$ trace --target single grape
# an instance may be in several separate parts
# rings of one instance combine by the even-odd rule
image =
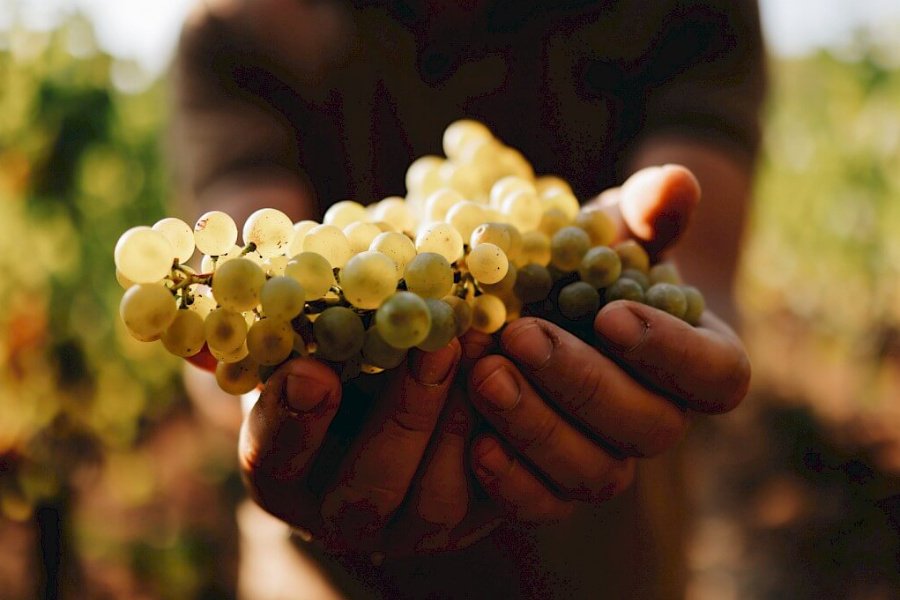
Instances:
[[[252,213],[245,222],[242,232],[244,244],[255,244],[257,252],[265,259],[288,251],[295,232],[292,221],[282,211],[272,208],[262,208]]]
[[[558,307],[561,314],[565,317],[571,320],[578,320],[596,314],[599,308],[600,302],[599,294],[593,286],[583,281],[577,281],[563,287],[560,291],[558,299]]]
[[[506,224],[488,222],[480,225],[474,229],[469,239],[469,246],[473,249],[483,243],[490,243],[495,245],[506,253],[511,248],[511,234]]]
[[[478,226],[484,222],[486,214],[483,207],[479,203],[468,201],[463,201],[456,204],[449,209],[446,215],[446,221],[457,230],[463,240],[469,240],[473,232]]]
[[[549,264],[552,256],[551,251],[551,240],[546,234],[540,231],[530,231],[522,234],[522,249],[516,261],[517,265],[523,265],[531,263],[538,264],[544,266]]]
[[[659,263],[650,268],[648,275],[651,285],[659,283],[667,283],[675,285],[682,285],[682,280],[679,272],[673,263]]]
[[[244,317],[241,313],[225,308],[220,307],[210,312],[204,322],[205,337],[210,348],[225,353],[233,352],[241,347],[246,339],[248,326]]]
[[[495,333],[506,323],[506,307],[503,302],[499,297],[489,294],[483,294],[474,298],[472,310],[473,316],[472,329],[489,334]]]
[[[480,286],[483,292],[503,297],[512,294],[517,277],[518,270],[516,266],[510,263],[506,274],[499,282],[492,284],[486,284],[479,280]]]
[[[611,244],[616,235],[616,226],[613,220],[606,212],[596,209],[591,210],[584,210],[578,213],[575,217],[575,225],[583,230],[588,234],[592,246],[605,245]]]
[[[372,223],[366,222],[355,222],[344,227],[343,231],[348,241],[352,255],[368,250],[375,237],[382,233],[378,226]]]
[[[331,287],[336,283],[332,267],[326,258],[316,252],[304,252],[293,257],[285,269],[285,276],[295,279],[305,290],[305,301],[313,301],[324,297]]]
[[[331,225],[341,229],[357,221],[368,221],[369,219],[366,208],[357,202],[349,200],[337,202],[328,208],[323,217],[323,224],[327,225]],[[303,249],[308,250],[308,248]]]
[[[195,290],[193,294],[192,300],[189,305],[189,309],[195,312],[204,320],[210,312],[216,308],[216,302],[210,296],[199,293]]]
[[[115,274],[116,279],[120,286],[125,290],[126,290],[135,285],[135,282],[130,280],[122,274],[120,270],[117,267]],[[158,282],[149,282],[152,283],[160,283]]]
[[[686,300],[686,310],[683,319],[691,325],[698,325],[706,306],[705,299],[701,292],[695,286],[682,286],[681,288]]]
[[[399,232],[412,231],[415,227],[415,220],[411,211],[404,199],[399,197],[389,197],[378,202],[372,216],[375,221],[382,221],[390,225],[394,231]]]
[[[340,282],[345,298],[355,307],[365,309],[375,309],[389,296],[396,291],[398,279],[396,265],[390,258],[378,252],[366,251],[351,258],[340,272]]]
[[[137,284],[128,289],[124,294],[120,303],[120,316],[130,334],[135,338],[141,341],[151,341],[161,336],[175,318],[177,309],[173,294],[165,287],[157,284]]]
[[[314,227],[307,232],[303,244],[303,252],[316,252],[325,258],[333,268],[342,268],[352,255],[349,242],[341,229],[333,225],[325,224]]]
[[[246,342],[249,354],[258,365],[276,365],[287,359],[293,349],[294,341],[293,331],[288,321],[269,317],[256,321],[250,328],[247,334]]]
[[[538,227],[538,231],[542,232],[550,238],[559,230],[564,227],[568,226],[572,224],[572,219],[570,219],[558,209],[551,209],[544,212],[540,223]]]
[[[229,261],[217,267],[213,277],[212,286],[213,296],[220,306],[239,312],[252,309],[258,305],[260,300],[260,291],[267,280],[264,271],[253,262],[245,258],[240,258]]]
[[[664,311],[678,318],[683,318],[687,310],[687,300],[684,293],[680,287],[676,284],[661,282],[652,285],[646,292],[646,303],[651,306]]]
[[[458,203],[465,201],[464,197],[454,189],[446,187],[441,187],[434,191],[425,199],[424,208],[424,216],[426,221],[435,222],[440,222],[445,220],[450,209]]]
[[[188,357],[196,355],[202,348],[205,341],[204,320],[197,312],[190,310],[178,310],[172,322],[162,335],[161,339],[164,346],[171,354],[182,357]]]
[[[521,177],[511,175],[503,177],[495,182],[492,186],[490,192],[490,205],[498,209],[502,207],[505,200],[514,193],[522,191],[533,194],[537,194],[537,190],[532,182]]]
[[[260,303],[264,314],[271,319],[289,321],[298,315],[304,308],[306,295],[302,285],[293,278],[285,276],[278,276],[270,279],[263,285],[260,294]]]
[[[449,305],[453,311],[456,324],[456,336],[459,337],[466,333],[471,327],[473,318],[472,311],[472,305],[468,302],[457,296],[451,295],[443,297],[443,301]]]
[[[592,245],[587,233],[580,228],[573,226],[568,226],[558,230],[551,240],[551,264],[561,270],[567,272],[574,271],[578,269],[582,259]]]
[[[553,210],[557,210],[564,214],[567,219],[571,220],[576,218],[581,208],[580,204],[573,193],[559,188],[551,188],[540,195],[543,213]]]
[[[480,140],[489,139],[493,137],[489,129],[480,122],[470,119],[460,119],[450,124],[444,132],[442,139],[442,147],[447,157],[453,159],[461,155],[463,148],[467,145]]]
[[[552,193],[556,191],[561,191],[573,194],[573,191],[569,183],[564,179],[555,175],[545,175],[538,177],[535,181],[535,186],[540,196]]]
[[[456,335],[457,323],[453,308],[441,299],[425,299],[431,319],[431,326],[427,336],[424,340],[416,346],[422,350],[430,352],[438,350],[446,346]]]
[[[509,269],[509,262],[504,252],[494,244],[484,243],[471,250],[466,260],[467,267],[472,275],[480,282],[491,284],[497,283],[503,279]]]
[[[523,245],[523,237],[521,231],[513,225],[506,223],[501,223],[501,226],[507,230],[510,240],[509,248],[505,252],[509,260],[513,261],[517,260],[521,252]]]
[[[480,201],[485,195],[484,186],[481,173],[478,168],[473,165],[456,163],[451,161],[446,161],[440,168],[439,172],[441,177],[442,185],[458,192],[465,198]]]
[[[286,267],[290,259],[284,255],[276,255],[265,259],[261,266],[268,277],[279,277],[284,275]]]
[[[623,269],[633,269],[641,272],[645,274],[649,272],[649,257],[645,249],[635,240],[630,239],[619,243],[613,247],[621,259]]]
[[[618,300],[629,300],[637,302],[644,303],[645,299],[644,288],[636,281],[630,278],[622,276],[605,290],[605,296],[606,302],[612,302]]]
[[[401,365],[407,355],[407,350],[395,348],[386,342],[380,334],[377,327],[371,326],[366,332],[361,354],[365,362],[373,366],[383,369],[391,369]]]
[[[451,264],[463,256],[463,241],[458,231],[448,223],[431,223],[421,228],[415,242],[416,248],[419,253],[433,252],[441,255]]]
[[[371,243],[369,250],[381,253],[385,255],[393,261],[396,267],[398,280],[402,277],[409,262],[413,260],[417,254],[415,246],[412,240],[403,233],[393,232],[385,232],[378,235]]]
[[[424,197],[430,194],[439,188],[442,184],[442,179],[440,173],[440,167],[445,163],[444,159],[437,156],[427,155],[417,159],[410,164],[405,176],[405,182],[407,190],[410,194],[415,194]]]
[[[617,253],[611,248],[607,246],[597,246],[589,250],[584,256],[579,267],[579,275],[582,281],[587,283],[594,288],[604,288],[610,285],[619,278],[621,271],[621,262]]]
[[[226,213],[219,211],[211,211],[204,214],[199,218],[194,227],[194,237],[197,248],[204,254],[218,256],[228,252],[237,241],[238,230],[232,218]]]
[[[453,284],[453,273],[450,264],[444,256],[430,252],[419,253],[407,266],[404,277],[408,290],[425,298],[439,298],[449,294]]]
[[[387,343],[397,348],[410,348],[424,341],[428,335],[431,327],[431,321],[430,312],[424,299],[412,292],[398,291],[383,302],[376,312],[375,317],[375,323],[381,335]]]
[[[307,233],[312,229],[321,224],[312,220],[302,220],[293,225],[294,234],[286,254],[289,259],[303,251],[303,244]]]
[[[134,227],[122,234],[117,242],[114,252],[114,261],[117,269],[127,279],[136,283],[155,283],[166,277],[171,271],[176,255],[176,251],[164,234],[147,227]]]
[[[639,284],[643,291],[646,291],[651,285],[649,278],[644,272],[631,268],[623,269],[619,277],[630,279]]]
[[[203,254],[201,261],[201,272],[206,273],[212,273],[220,265],[230,260],[243,257],[243,250],[240,246],[234,245],[226,253],[216,256]]]
[[[339,362],[350,359],[360,351],[364,342],[365,330],[360,318],[355,312],[345,307],[336,306],[325,309],[313,322],[313,331],[317,345],[316,355],[328,360]]]
[[[238,362],[230,363],[219,363],[216,368],[215,375],[219,387],[227,393],[235,395],[239,395],[250,392],[258,386],[260,382],[258,372],[260,367],[249,355]]]
[[[545,300],[549,295],[553,285],[553,279],[549,271],[546,267],[536,264],[527,264],[518,269],[516,281],[514,287],[514,293],[525,303],[533,303]]]
[[[246,342],[243,342],[237,349],[229,351],[221,351],[215,348],[208,346],[208,349],[210,353],[217,361],[227,363],[235,363],[240,361],[247,357],[249,353]]]
[[[152,229],[160,232],[166,237],[174,249],[176,257],[179,263],[186,263],[192,256],[195,250],[194,232],[189,225],[180,219],[170,217],[162,219],[153,225]]]
[[[522,233],[535,230],[540,223],[544,209],[541,201],[535,192],[531,191],[518,190],[506,196],[500,208],[501,212],[506,216],[510,223]]]

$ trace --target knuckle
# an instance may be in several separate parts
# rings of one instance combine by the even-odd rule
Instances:
[[[574,396],[571,400],[571,410],[575,416],[584,420],[589,419],[588,409],[601,398],[601,395],[604,388],[602,369],[594,362],[585,362],[583,370],[581,370],[574,383]]]

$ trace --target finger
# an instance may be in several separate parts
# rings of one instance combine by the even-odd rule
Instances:
[[[463,368],[466,369],[470,368],[474,362],[491,352],[496,346],[496,340],[494,336],[473,329],[469,329],[460,339],[463,351]]]
[[[477,478],[487,493],[509,514],[519,521],[542,523],[561,521],[571,515],[574,508],[573,502],[562,500],[556,496],[502,445],[498,439],[492,436],[485,436],[478,439],[473,443],[472,454],[473,467]]]
[[[311,510],[312,503],[297,501],[308,496],[304,480],[340,403],[341,386],[334,372],[319,362],[311,359],[295,359],[282,366],[270,378],[259,399],[243,422],[239,444],[239,461],[242,473],[253,496],[262,507],[289,523],[307,527],[315,516]]]
[[[205,342],[199,353],[185,359],[198,368],[214,373],[217,365],[217,361],[210,351]]]
[[[741,343],[731,329],[709,312],[704,314],[700,327],[694,327],[661,311],[638,303],[619,301],[605,306],[597,315],[594,326],[603,347],[622,363],[655,386],[681,399],[690,407],[701,412],[713,414],[730,411],[738,405],[748,391],[751,371],[749,359]]]
[[[458,340],[453,340],[446,348],[430,353],[416,351],[410,355],[409,365],[396,373],[370,419],[352,445],[322,503],[322,515],[338,537],[369,543],[374,540],[390,516],[402,502],[431,438],[459,361],[461,350]]]
[[[682,234],[693,211],[699,202],[701,194],[699,183],[691,171],[681,165],[666,165],[659,167],[651,167],[639,170],[628,179],[621,187],[620,209],[624,220],[634,237],[641,241],[652,255],[657,255],[665,248],[670,245]]]
[[[682,437],[688,425],[688,419],[683,409],[634,378],[613,360],[568,332],[546,321],[534,318],[524,318],[508,324],[500,339],[505,355],[512,359],[544,396],[604,443],[627,455],[654,456],[668,449]]]
[[[629,482],[626,476],[627,463],[612,456],[578,430],[542,399],[516,367],[506,357],[494,355],[481,360],[473,369],[470,379],[470,396],[475,406],[492,425],[504,440],[525,457],[566,497],[591,502],[601,502],[622,491]]]

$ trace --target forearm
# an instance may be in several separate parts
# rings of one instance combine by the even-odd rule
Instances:
[[[737,318],[733,290],[752,187],[752,161],[735,153],[724,152],[718,147],[682,137],[656,137],[645,142],[635,153],[629,165],[630,173],[647,166],[671,163],[683,164],[695,174],[702,188],[702,198],[687,229],[672,251],[672,256],[678,263],[685,280],[703,290],[710,308],[728,322],[734,324]]]

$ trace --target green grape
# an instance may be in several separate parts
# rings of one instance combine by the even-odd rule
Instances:
[[[261,290],[266,281],[266,276],[262,269],[253,262],[245,258],[241,258],[229,261],[217,267],[212,283],[213,296],[220,306],[239,312],[255,308],[259,303]]]
[[[503,326],[506,321],[506,307],[502,300],[498,297],[490,294],[484,294],[476,296],[473,302],[473,316],[472,329],[485,333],[491,334],[497,331]]]
[[[616,226],[611,217],[605,211],[595,209],[580,211],[575,218],[575,225],[583,230],[588,234],[592,246],[608,245],[615,239],[616,233]]]
[[[614,249],[620,257],[623,269],[633,269],[641,272],[645,274],[649,272],[649,257],[645,249],[639,243],[634,240],[626,240],[614,246]]]
[[[131,228],[121,235],[114,249],[114,260],[117,270],[127,279],[136,283],[155,283],[166,277],[171,271],[176,255],[176,251],[164,234],[147,227],[143,226]]]
[[[261,266],[268,277],[279,277],[284,276],[286,267],[290,259],[284,255],[276,255],[265,259]]]
[[[252,213],[245,222],[242,232],[244,244],[255,244],[256,250],[262,257],[266,258],[281,254],[288,250],[295,233],[292,222],[289,217],[279,210],[272,208],[262,208]]]
[[[503,204],[506,199],[515,193],[521,191],[533,194],[538,193],[533,183],[521,177],[512,175],[503,177],[493,184],[490,191],[490,205],[499,209]]]
[[[530,231],[522,234],[522,249],[516,261],[517,266],[533,263],[545,266],[549,264],[551,259],[551,243],[550,238],[544,233],[540,231]]]
[[[287,321],[269,317],[256,321],[250,328],[247,334],[246,342],[249,354],[257,364],[267,366],[276,365],[287,359],[293,349],[294,341],[293,330]]]
[[[171,354],[182,357],[188,357],[193,356],[201,350],[205,342],[204,319],[197,312],[185,309],[178,310],[172,322],[162,335],[161,339],[164,346]]]
[[[518,190],[507,195],[503,200],[500,210],[507,218],[511,225],[515,226],[521,233],[535,230],[540,223],[543,213],[543,206],[541,200],[534,191]]]
[[[502,223],[499,225],[508,232],[510,240],[509,248],[504,250],[509,260],[514,261],[518,259],[523,247],[523,236],[519,229],[513,225],[506,223]]]
[[[378,202],[372,213],[372,217],[376,222],[380,221],[389,224],[395,232],[412,231],[415,227],[415,220],[409,207],[402,197],[387,197]]]
[[[472,307],[470,303],[457,296],[451,295],[443,297],[443,301],[447,303],[453,310],[456,323],[456,337],[462,336],[469,330],[472,324]]]
[[[428,252],[418,254],[407,266],[404,277],[408,290],[424,298],[439,298],[448,294],[453,286],[453,272],[449,262],[440,254]]]
[[[472,249],[466,259],[466,263],[469,271],[480,283],[492,284],[497,283],[505,277],[509,268],[509,262],[504,252],[494,244],[488,243],[483,243]]]
[[[534,184],[539,194],[540,195],[551,194],[556,191],[563,191],[573,195],[574,193],[569,183],[564,179],[555,175],[544,175],[537,178],[536,179]]]
[[[551,264],[562,271],[569,272],[577,270],[583,257],[592,245],[587,233],[580,228],[573,226],[568,226],[558,230],[551,240]]]
[[[600,298],[596,288],[589,284],[583,281],[577,281],[563,287],[560,291],[558,299],[558,307],[561,314],[565,317],[571,320],[578,320],[596,314],[599,308],[600,302]]]
[[[425,340],[431,328],[431,317],[426,301],[415,293],[401,291],[395,293],[384,301],[375,313],[375,323],[385,341],[394,347],[403,349],[415,346]]]
[[[331,288],[336,283],[332,267],[326,258],[316,252],[304,252],[295,256],[290,260],[285,269],[285,276],[295,279],[304,289],[306,302],[317,300],[325,296]]]
[[[605,291],[605,298],[607,302],[612,302],[618,300],[629,300],[644,303],[645,299],[644,289],[641,284],[633,279],[623,276],[611,285]]]
[[[512,294],[514,286],[516,281],[518,270],[514,264],[510,263],[506,275],[499,282],[492,284],[486,284],[480,281],[478,281],[483,292],[503,297]]]
[[[425,301],[429,311],[431,322],[431,326],[427,337],[416,346],[422,350],[430,352],[438,350],[446,346],[456,336],[457,322],[453,308],[441,299],[426,299]]]
[[[567,219],[571,220],[576,218],[581,208],[580,204],[572,191],[559,188],[546,189],[540,195],[542,203],[542,211],[545,213],[552,210],[561,212]]]
[[[343,232],[347,239],[350,246],[351,253],[355,255],[368,250],[374,239],[383,232],[377,225],[367,222],[354,222],[343,228]]]
[[[572,219],[568,218],[563,212],[557,209],[551,209],[544,212],[540,223],[538,227],[538,231],[545,234],[550,239],[560,229],[572,224]]]
[[[365,362],[373,366],[383,369],[391,369],[397,367],[403,362],[407,355],[407,350],[396,348],[387,343],[380,334],[377,327],[371,326],[366,332],[361,354]]]
[[[264,284],[260,293],[260,301],[263,312],[269,318],[288,321],[294,318],[304,309],[305,301],[305,292],[303,288],[295,279],[285,276],[278,276],[270,279]]]
[[[324,257],[332,268],[342,268],[352,255],[349,242],[341,229],[333,225],[325,224],[311,228],[306,234],[303,243],[303,252],[314,252]]]
[[[478,226],[484,222],[486,216],[483,206],[475,202],[469,201],[463,201],[456,204],[449,209],[446,216],[447,222],[453,226],[459,233],[463,240],[469,240],[473,232]]]
[[[192,256],[195,250],[195,244],[194,233],[190,226],[180,219],[170,217],[162,219],[153,225],[152,229],[160,232],[165,236],[172,246],[175,252],[176,257],[179,263],[186,263]]]
[[[377,252],[366,251],[351,258],[340,272],[340,281],[345,298],[355,307],[365,309],[373,309],[378,307],[382,301],[396,291],[397,286],[396,267],[393,261],[385,255]]]
[[[698,325],[706,306],[705,299],[701,292],[695,286],[682,286],[681,288],[686,300],[686,310],[683,319],[691,325]]]
[[[210,296],[200,293],[195,288],[192,295],[192,300],[189,305],[189,309],[197,313],[201,318],[205,320],[209,313],[217,307],[216,303]]]
[[[337,202],[329,207],[326,211],[323,217],[323,224],[328,225],[332,225],[341,230],[352,223],[360,221],[368,221],[368,214],[365,207],[359,203],[351,200],[345,200]],[[336,267],[341,266],[331,263]],[[309,252],[309,248],[303,248]]]
[[[639,284],[643,291],[645,291],[649,288],[651,284],[648,276],[644,272],[631,268],[623,269],[620,275],[620,278],[625,278],[630,279]]]
[[[312,220],[303,220],[293,224],[294,233],[286,255],[289,258],[295,256],[303,251],[303,244],[307,233],[312,229],[321,224]]]
[[[216,368],[215,374],[216,380],[221,389],[230,394],[239,395],[250,392],[256,388],[260,383],[259,374],[259,365],[249,356],[233,363],[219,363]]]
[[[545,300],[549,295],[553,285],[553,279],[549,271],[546,267],[536,264],[528,264],[518,269],[516,281],[514,287],[514,293],[525,303],[530,303],[539,302]]]
[[[452,123],[446,128],[442,137],[442,147],[447,157],[454,159],[461,155],[463,148],[474,141],[493,138],[492,134],[488,128],[480,122],[470,119],[460,119]]]
[[[667,283],[675,285],[679,285],[683,282],[680,275],[674,264],[670,263],[659,263],[650,268],[648,275],[651,285],[659,283]]]
[[[687,310],[687,300],[683,291],[678,285],[664,282],[653,284],[646,292],[646,303],[651,306],[664,311],[678,318],[684,318]]]
[[[511,234],[508,228],[504,224],[498,223],[483,223],[474,229],[469,239],[469,246],[473,249],[483,243],[492,243],[507,253],[511,246]]]
[[[621,271],[621,262],[617,253],[612,249],[606,246],[596,246],[588,251],[584,256],[579,267],[579,275],[582,281],[594,288],[603,288],[609,286],[619,278]]]
[[[444,164],[445,160],[439,156],[427,155],[418,158],[411,163],[406,172],[405,177],[405,182],[406,188],[409,194],[424,197],[436,190],[442,184],[442,179],[440,175],[440,167]]]
[[[162,335],[176,317],[177,307],[172,293],[166,287],[156,284],[137,284],[128,289],[125,293],[120,303],[120,316],[130,334],[135,338],[141,341],[152,341]]]
[[[194,235],[196,246],[204,255],[219,256],[229,251],[236,244],[238,232],[233,219],[226,213],[219,211],[211,211],[204,214],[199,218],[194,227]]]
[[[225,352],[208,346],[209,351],[216,360],[220,362],[229,363],[239,362],[248,356],[249,352],[246,342],[244,342],[236,349]]]
[[[413,241],[403,233],[395,232],[383,232],[374,239],[368,249],[385,255],[395,262],[397,273],[397,280],[403,277],[406,268],[410,261],[414,259],[417,253]]]
[[[124,291],[136,284],[135,282],[130,280],[122,274],[118,267],[115,272],[115,276],[117,281]],[[153,283],[159,283],[157,282],[150,282]]]
[[[209,313],[204,322],[205,337],[210,348],[225,353],[234,352],[245,342],[247,333],[247,322],[242,314],[226,308],[217,308]]]
[[[453,263],[463,256],[464,247],[462,238],[459,232],[448,223],[436,222],[428,224],[421,228],[416,238],[415,245],[418,253],[437,253],[444,257],[449,263]]]
[[[348,360],[358,353],[362,347],[365,334],[364,326],[359,316],[347,307],[335,306],[322,311],[313,323],[313,331],[317,345],[316,355],[325,359],[338,362]]]

